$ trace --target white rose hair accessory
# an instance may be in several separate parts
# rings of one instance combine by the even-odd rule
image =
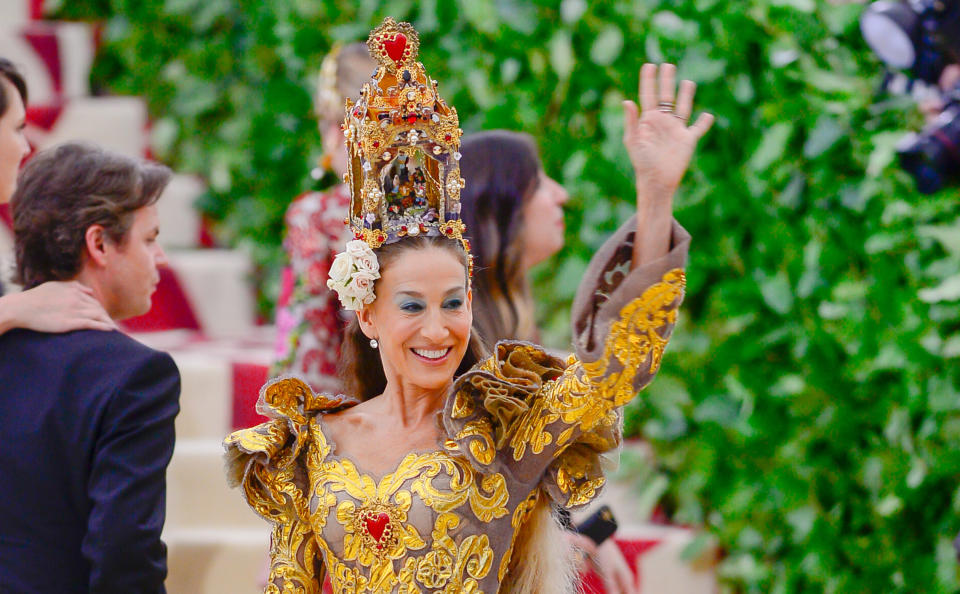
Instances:
[[[327,287],[336,292],[344,309],[356,311],[375,300],[374,285],[375,281],[380,278],[378,258],[368,244],[360,239],[347,242],[345,251],[338,254],[330,268]]]

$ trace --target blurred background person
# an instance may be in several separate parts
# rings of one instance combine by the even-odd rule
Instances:
[[[337,364],[345,323],[340,316],[340,306],[336,294],[326,286],[330,264],[351,234],[343,222],[347,215],[350,197],[342,178],[347,169],[346,152],[340,127],[343,118],[345,98],[355,97],[376,68],[365,44],[359,42],[340,47],[336,46],[324,60],[317,81],[315,103],[322,138],[323,158],[313,177],[319,179],[326,172],[332,172],[337,181],[336,185],[324,191],[305,193],[293,201],[285,215],[286,231],[284,246],[289,262],[282,274],[282,287],[277,306],[277,359],[270,372],[271,376],[286,373],[295,374],[305,379],[316,392],[338,393]]]
[[[0,335],[13,328],[26,328],[42,332],[62,332],[78,329],[110,330],[116,327],[90,289],[76,282],[48,282],[24,292],[4,294],[4,287],[0,282]],[[12,62],[0,56],[0,205],[8,203],[16,189],[19,166],[31,151],[25,135],[28,92],[25,80]]]

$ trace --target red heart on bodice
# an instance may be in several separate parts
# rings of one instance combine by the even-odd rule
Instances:
[[[392,40],[386,40],[383,42],[383,46],[388,56],[399,66],[404,54],[406,48],[407,42],[406,36],[398,32]]]
[[[364,518],[365,526],[369,534],[379,543],[388,524],[390,519],[387,513],[381,512],[378,514],[369,514]]]

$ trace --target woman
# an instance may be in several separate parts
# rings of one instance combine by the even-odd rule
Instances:
[[[597,253],[574,304],[577,357],[564,362],[527,343],[500,342],[492,357],[483,357],[472,326],[469,247],[459,215],[458,122],[416,60],[418,39],[411,26],[388,19],[367,40],[380,65],[375,82],[365,86],[357,105],[348,104],[345,132],[351,164],[348,174],[352,203],[349,221],[357,237],[331,266],[330,281],[345,308],[357,310],[344,345],[349,396],[317,395],[293,377],[274,381],[262,389],[260,408],[275,420],[228,436],[226,443],[230,473],[255,511],[274,524],[271,548],[273,564],[268,592],[317,592],[327,572],[335,592],[559,592],[567,589],[564,542],[551,518],[550,501],[569,508],[589,503],[603,481],[598,454],[617,445],[618,409],[655,375],[683,293],[683,265],[689,237],[672,219],[671,199],[698,140],[713,121],[706,115],[687,128],[693,95],[692,83],[682,82],[675,111],[673,68],[662,68],[658,106],[655,64],[641,70],[643,118],[632,101],[626,104],[625,143],[638,180],[638,213]]]
[[[286,214],[287,233],[284,244],[290,264],[283,274],[283,287],[277,309],[277,359],[270,374],[294,373],[306,380],[315,391],[338,392],[341,384],[336,376],[338,355],[345,325],[335,293],[326,287],[327,274],[334,257],[351,234],[343,224],[349,202],[349,193],[345,185],[339,184],[324,192],[309,192],[294,200]],[[364,43],[354,43],[341,48],[336,46],[323,61],[317,84],[316,105],[323,145],[324,155],[314,177],[319,177],[323,170],[332,171],[340,180],[347,170],[346,155],[342,145],[343,136],[340,129],[345,98],[354,96],[376,67]]]
[[[534,140],[529,135],[503,130],[493,130],[465,136],[462,148],[461,172],[467,184],[461,196],[463,207],[462,213],[475,260],[475,279],[474,323],[486,342],[514,339],[536,342],[540,337],[534,321],[533,301],[530,291],[529,272],[536,265],[551,257],[563,247],[564,237],[563,206],[569,198],[565,189],[544,172]]]
[[[25,328],[43,332],[64,332],[77,329],[111,330],[117,327],[93,296],[91,290],[77,282],[48,282],[27,291],[5,295],[0,283],[0,335],[14,328]],[[8,203],[14,193],[19,166],[31,150],[25,137],[27,90],[23,77],[9,60],[0,57],[0,205]]]
[[[514,339],[536,342],[540,337],[534,319],[534,304],[530,291],[529,273],[532,268],[557,253],[564,244],[564,205],[569,198],[565,188],[545,174],[534,140],[529,135],[503,130],[492,130],[466,136],[462,145],[461,172],[466,182],[462,197],[462,214],[471,243],[475,266],[473,314],[475,327],[488,342]],[[636,581],[620,548],[611,537],[598,544],[573,530],[567,530],[567,539],[591,560],[604,583],[606,594],[628,594],[637,592]]]

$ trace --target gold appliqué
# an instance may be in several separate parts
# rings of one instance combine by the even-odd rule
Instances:
[[[500,474],[478,475],[464,458],[443,451],[407,455],[394,471],[377,482],[359,471],[351,461],[328,456],[331,448],[319,430],[314,439],[316,454],[307,458],[315,509],[311,515],[311,522],[318,533],[324,524],[332,506],[336,505],[336,520],[344,530],[344,552],[339,558],[322,538],[317,541],[328,568],[335,591],[352,593],[401,592],[409,594],[425,592],[479,592],[479,582],[488,574],[493,562],[493,554],[487,535],[469,535],[458,544],[448,533],[461,523],[457,515],[465,504],[480,521],[487,522],[506,515],[509,495],[504,477]],[[429,544],[408,520],[414,496],[419,497],[425,506],[438,513]],[[432,483],[442,473],[450,479],[449,487],[438,488]],[[350,497],[337,504],[337,492]]]

